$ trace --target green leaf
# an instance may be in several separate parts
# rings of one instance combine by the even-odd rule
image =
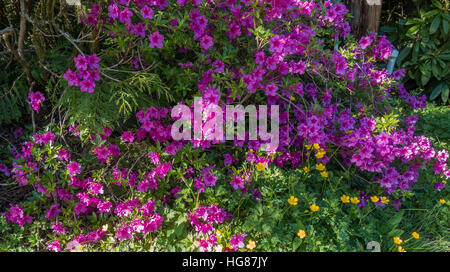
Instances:
[[[444,19],[442,21],[442,29],[445,34],[448,34],[449,29],[449,25],[448,20]]]
[[[434,9],[433,10],[426,12],[422,17],[426,18],[429,17],[436,15],[440,12],[438,11],[440,10]],[[412,20],[411,18],[410,20]]]
[[[435,87],[435,88],[432,92],[429,98],[430,100],[434,100],[440,93],[441,95],[441,93],[444,83],[442,83]]]
[[[422,66],[422,72],[421,70],[422,74],[421,79],[422,86],[425,86],[429,81],[431,77],[431,72],[429,68],[431,67],[427,66],[423,66],[422,64],[421,68]]]
[[[437,30],[441,22],[441,18],[442,17],[439,16],[435,17],[431,24],[429,32],[430,34],[434,34]]]
[[[449,96],[449,88],[447,84],[443,83],[442,82],[443,86],[441,92],[441,98],[443,102],[443,103],[447,103]]]
[[[400,65],[403,60],[409,55],[412,49],[413,44],[409,44],[409,45],[402,49],[397,59],[397,65]]]
[[[443,8],[442,3],[439,2],[441,1],[435,0],[431,0],[432,3],[434,7],[439,8],[437,9],[441,9]]]

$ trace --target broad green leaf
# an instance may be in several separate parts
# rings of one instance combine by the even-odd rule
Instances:
[[[442,3],[438,0],[431,0],[432,3],[434,7],[439,8],[437,9],[441,9],[443,8]]]
[[[442,29],[445,34],[448,34],[449,28],[449,24],[448,20],[447,20],[444,18],[443,17],[442,24]]]
[[[409,55],[412,49],[413,44],[411,44],[402,49],[397,59],[397,64],[400,65],[403,60]]]
[[[431,77],[431,72],[429,68],[429,66],[420,66],[422,67],[421,70],[422,68],[421,74],[422,72],[421,80],[422,86],[425,86],[429,81]],[[425,68],[426,67],[428,68]]]
[[[429,98],[431,100],[433,100],[441,93],[443,86],[444,83],[442,83],[437,86],[435,88],[432,92]]]
[[[431,24],[429,32],[430,34],[434,34],[437,30],[441,22],[441,18],[442,17],[439,16],[435,17]]]

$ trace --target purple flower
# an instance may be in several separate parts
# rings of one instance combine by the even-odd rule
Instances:
[[[81,164],[76,162],[72,162],[68,165],[67,169],[68,168],[69,175],[74,176],[72,175],[80,174],[81,172]]]
[[[59,217],[58,216],[61,211],[61,209],[59,209],[59,204],[57,203],[55,204],[53,204],[49,209],[45,217],[45,218],[50,219],[55,217]]]
[[[125,9],[121,11],[119,15],[119,21],[123,23],[131,24],[131,18],[133,15],[133,13],[127,8],[123,8]]]
[[[132,143],[134,140],[134,136],[132,132],[129,132],[127,131],[123,133],[121,138],[122,138],[123,141],[126,142]]]
[[[242,234],[240,235],[236,235],[231,238],[230,243],[231,249],[234,251],[236,251],[245,247],[245,245],[244,240],[246,236],[247,238],[247,234]]]
[[[68,70],[64,75],[64,80],[65,78],[68,82],[68,85],[71,86],[78,86],[79,84],[79,79],[77,73],[74,72],[69,69]]]
[[[80,82],[80,90],[83,92],[93,93],[95,89],[95,85],[94,81],[86,79]]]
[[[164,36],[162,35],[157,31],[153,33],[152,33],[149,38],[150,40],[150,48],[162,48],[163,46],[163,44]]]
[[[100,58],[95,54],[91,55],[86,57],[86,58],[88,66],[92,69],[96,69],[99,68],[99,64]]]
[[[47,249],[50,251],[56,252],[60,252],[61,251],[60,244],[58,240],[55,240],[55,241],[47,243]]]
[[[200,47],[201,47],[206,50],[208,50],[214,43],[214,41],[212,37],[208,35],[205,35],[200,38]]]
[[[141,9],[141,13],[143,18],[146,19],[152,19],[153,17],[154,12],[153,11],[150,7],[146,6],[145,7]]]

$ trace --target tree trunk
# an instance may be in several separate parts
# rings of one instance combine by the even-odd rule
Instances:
[[[345,0],[345,2],[350,11],[353,16],[351,23],[351,27],[353,35],[358,38],[369,33],[373,31],[378,32],[379,28],[382,6],[382,0]]]

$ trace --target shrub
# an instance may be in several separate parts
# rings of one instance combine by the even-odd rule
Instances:
[[[434,171],[423,185],[432,196],[446,198],[446,180],[450,175],[447,165],[448,151],[433,148],[428,138],[414,135],[417,116],[409,116],[413,109],[425,108],[425,97],[412,96],[399,81],[405,70],[398,70],[391,75],[377,65],[389,58],[393,49],[387,38],[373,33],[356,42],[350,35],[345,5],[328,1],[182,1],[178,2],[135,0],[91,5],[86,15],[80,19],[86,26],[86,31],[99,39],[98,47],[77,46],[74,62],[57,85],[64,90],[58,105],[64,109],[70,121],[35,134],[19,148],[12,150],[11,164],[2,168],[21,186],[31,186],[35,189],[29,199],[18,206],[14,205],[4,213],[7,222],[20,224],[14,230],[2,220],[1,230],[8,241],[17,235],[22,242],[23,229],[29,230],[26,249],[46,248],[51,251],[95,250],[170,251],[179,250],[224,251],[257,250],[295,251],[300,250],[363,250],[369,241],[379,241],[384,250],[409,248],[404,244],[399,248],[394,244],[404,232],[399,227],[404,215],[400,208],[413,198],[421,170]],[[221,128],[217,116],[205,111],[200,120],[188,113],[187,117],[202,128],[202,136],[176,141],[170,136],[173,122],[180,119],[174,103],[186,104],[185,109],[216,105],[220,110],[233,103],[247,105],[263,104],[279,106],[279,145],[267,140],[239,139],[239,131],[233,131],[234,142],[208,138]],[[4,250],[24,250],[12,242],[4,244]],[[65,33],[63,37],[75,45],[77,41]],[[273,130],[264,136],[277,137]],[[130,114],[143,107],[133,119]],[[267,152],[261,148],[267,143]]]

